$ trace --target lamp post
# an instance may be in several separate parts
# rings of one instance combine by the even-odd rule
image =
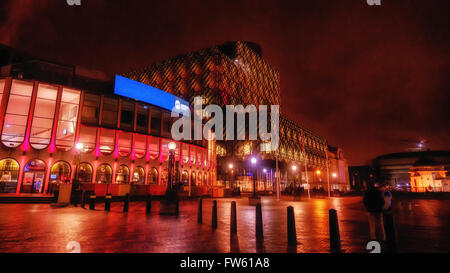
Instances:
[[[230,180],[231,188],[234,189],[233,173],[233,165],[231,162],[228,166],[230,173]]]
[[[294,165],[293,164],[292,169],[294,176],[294,184],[293,182],[294,188],[294,194],[295,194],[297,186],[296,185],[296,173],[297,167],[298,166]]]
[[[251,160],[252,167],[253,181],[253,197],[256,197],[256,181],[255,170],[255,166],[257,161],[255,157],[252,157]]]
[[[167,192],[168,190],[170,192],[174,190],[173,179],[174,181],[174,172],[175,154],[176,144],[172,142],[171,141],[168,145],[169,153],[168,172],[168,183]]]
[[[80,142],[77,142],[75,146],[76,150],[75,159],[76,166],[75,171],[73,183],[72,183],[74,187],[72,188],[73,192],[79,185],[79,176],[78,178],[79,172],[78,168],[79,169],[81,154],[84,148],[84,144]]]

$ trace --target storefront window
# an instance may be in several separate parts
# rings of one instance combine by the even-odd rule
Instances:
[[[100,144],[99,142],[100,147],[99,148],[102,154],[108,155],[113,153],[112,152],[114,151],[115,143],[115,131],[110,129],[101,128],[100,131]]]
[[[158,172],[156,168],[152,167],[149,171],[148,176],[148,183],[151,184],[157,184],[158,182]]]
[[[116,173],[116,178],[115,183],[129,183],[129,176],[130,172],[128,167],[124,165],[120,165],[117,170]]]
[[[102,164],[98,167],[96,175],[96,182],[99,183],[111,183],[112,175],[112,170],[111,166],[105,163],[103,164]]]
[[[136,167],[133,173],[133,175],[132,182],[138,184],[144,184],[145,182],[145,169],[139,166],[137,167]]]
[[[160,136],[161,134],[161,125],[162,115],[160,110],[156,109],[152,109],[151,112],[151,134],[153,135]]]
[[[97,128],[93,127],[84,126],[80,126],[80,130],[79,143],[83,143],[83,152],[90,152],[94,151],[96,144],[96,142]]]
[[[71,167],[68,163],[63,161],[59,161],[54,164],[51,168],[50,177],[50,182],[53,183],[57,183],[61,182],[64,183],[69,183],[71,179]]]
[[[191,165],[194,166],[195,166],[196,162],[196,148],[193,146],[192,145],[190,149],[190,153]]]
[[[0,193],[15,193],[16,191],[18,179],[19,171],[19,165],[17,161],[13,159],[4,159],[0,160]]]
[[[42,193],[43,188],[45,179],[45,175],[46,165],[44,161],[37,159],[33,159],[28,162],[25,166],[24,171],[21,192],[26,193]]]
[[[91,183],[92,181],[92,175],[93,171],[92,166],[88,163],[87,163],[84,162],[79,164],[78,177],[78,181],[81,183]]]
[[[113,98],[105,97],[103,99],[102,120],[101,125],[102,123],[102,126],[117,128],[118,108],[118,100]]]
[[[35,106],[33,116],[30,138],[30,143],[33,148],[38,149],[44,149],[49,145],[52,133],[52,129],[58,88],[54,86],[42,84],[39,84]]]
[[[98,125],[99,117],[100,100],[100,96],[88,93],[85,93],[84,96],[83,106],[82,110],[81,119],[82,123],[87,124],[94,125]]]
[[[137,109],[136,129],[136,131],[144,133],[148,133],[148,117],[149,111],[148,106],[138,104]]]
[[[1,139],[4,145],[8,147],[18,147],[24,140],[30,105],[32,92],[33,88],[33,83],[26,82],[14,80],[12,84],[11,90],[7,107],[4,123],[2,135]]]
[[[125,101],[122,101],[121,115],[120,120],[120,128],[126,130],[133,130],[134,124],[134,103],[129,102]]]
[[[147,142],[147,135],[135,134],[135,147],[134,149],[136,158],[142,159],[146,154]]]
[[[189,176],[188,171],[184,170],[183,172],[182,170],[181,181],[180,181],[184,186],[188,186],[189,184]]]
[[[159,156],[160,145],[159,144],[159,139],[155,137],[149,137],[149,158],[152,159],[157,159]]]
[[[80,97],[80,91],[64,88],[61,99],[56,136],[56,147],[62,150],[67,151],[73,147],[75,137],[78,118],[78,113]]]
[[[124,157],[129,155],[131,151],[132,141],[132,134],[130,133],[124,132],[120,132],[119,137],[118,147],[119,151],[118,152],[120,156]]]
[[[197,186],[196,183],[196,174],[197,173],[193,172],[191,174],[191,186]]]
[[[188,144],[184,144],[182,145],[183,155],[183,164],[188,164],[189,162],[189,146]]]

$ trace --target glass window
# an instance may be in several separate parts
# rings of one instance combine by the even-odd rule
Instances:
[[[0,193],[15,193],[16,191],[18,179],[19,171],[19,165],[17,161],[13,159],[7,158],[8,159],[4,159],[0,160]]]
[[[159,143],[159,139],[155,137],[149,137],[149,158],[152,159],[157,159],[159,156],[160,147]]]
[[[124,132],[120,132],[119,136],[118,149],[119,149],[118,152],[120,156],[124,157],[129,155],[131,151],[132,141],[132,134],[130,133]]]
[[[98,167],[96,175],[96,179],[97,183],[111,183],[112,174],[112,170],[111,166],[105,163],[103,164],[102,164]]]
[[[160,136],[161,134],[161,123],[162,115],[160,110],[156,109],[152,109],[151,112],[151,134],[154,135]]]
[[[67,151],[72,148],[74,143],[77,124],[78,118],[78,113],[80,97],[80,91],[64,88],[61,99],[61,103],[59,112],[57,129],[56,134],[56,148]]]
[[[50,143],[52,132],[53,123],[55,110],[56,100],[58,88],[54,86],[43,84],[39,84],[38,89],[35,107],[34,110],[31,130],[30,137],[30,143],[33,148],[38,149],[43,149],[47,147]]]
[[[85,93],[84,96],[83,106],[82,110],[81,119],[82,123],[94,125],[98,125],[99,117],[100,100],[100,96],[88,93]]]
[[[93,171],[92,166],[88,163],[87,163],[84,162],[79,164],[78,179],[80,183],[91,183],[92,181],[92,175]]]
[[[33,88],[33,83],[14,80],[12,85],[6,112],[3,129],[2,136],[2,141],[5,146],[10,147],[18,147],[24,140],[30,105],[32,92]]]
[[[116,174],[116,178],[115,183],[129,183],[129,176],[130,172],[128,167],[125,165],[120,165],[117,170]]]
[[[101,125],[102,123],[102,126],[117,128],[118,110],[118,99],[117,99],[106,97],[103,98],[102,120]]]
[[[120,123],[120,128],[122,129],[129,130],[133,130],[134,126],[134,103],[125,101],[122,101],[122,105]]]
[[[158,172],[156,168],[152,167],[149,171],[148,176],[148,183],[151,184],[157,184],[158,182]]]
[[[149,111],[148,106],[144,105],[139,105],[138,103],[137,110],[136,129],[136,131],[144,133],[148,133],[148,117]]]
[[[69,183],[71,179],[71,166],[66,162],[62,161],[58,161],[51,167],[50,178],[50,183],[59,183],[57,182]]]
[[[145,135],[139,134],[135,134],[135,146],[134,150],[135,154],[135,157],[140,159],[145,157],[144,156],[146,155],[147,143],[147,136]]]
[[[137,167],[136,167],[133,173],[133,175],[132,182],[138,184],[144,184],[145,182],[145,169],[139,166]]]
[[[104,154],[108,155],[113,153],[115,146],[115,130],[114,130],[103,128],[100,129],[100,133],[99,148],[101,153]]]
[[[194,166],[195,166],[196,162],[196,150],[194,146],[191,146],[190,157],[191,161],[191,165]]]
[[[170,138],[171,136],[172,118],[170,115],[165,113],[163,116],[163,136],[166,137]]]
[[[26,193],[42,193],[43,188],[44,184],[45,178],[46,165],[44,161],[37,159],[31,159],[25,166],[23,176],[21,192]]]
[[[189,145],[185,144],[182,145],[183,149],[183,164],[188,164],[189,162]]]
[[[191,174],[191,186],[197,186],[196,183],[196,174],[197,173],[193,172]]]
[[[80,133],[78,142],[82,143],[83,145],[83,152],[91,152],[95,149],[96,145],[96,141],[97,129],[96,127],[82,126],[80,126]]]
[[[184,170],[183,172],[182,170],[181,181],[180,181],[184,186],[188,186],[189,184],[189,176],[188,171]]]

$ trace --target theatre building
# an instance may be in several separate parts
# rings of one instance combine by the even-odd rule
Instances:
[[[168,145],[171,141],[176,144],[175,153],[175,181],[182,183],[184,191],[189,194],[206,194],[215,181],[215,147],[212,141],[177,142],[171,139],[170,129],[173,122],[168,108],[174,101],[161,101],[157,92],[166,92],[153,88],[154,97],[149,96],[150,100],[145,102],[134,99],[132,84],[128,91],[129,97],[115,95],[115,80],[98,73],[75,67],[52,63],[31,58],[0,48],[2,60],[0,74],[0,130],[1,134],[0,163],[0,193],[19,194],[23,193],[50,194],[62,183],[72,183],[73,187],[94,191],[99,196],[109,193],[114,195],[133,194],[164,194],[168,179]]]

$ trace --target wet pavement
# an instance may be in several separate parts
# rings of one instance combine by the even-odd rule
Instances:
[[[152,215],[145,215],[145,202],[131,202],[128,214],[122,212],[123,204],[119,202],[112,204],[110,212],[104,212],[104,204],[97,204],[95,211],[72,206],[61,208],[52,207],[48,204],[0,204],[0,252],[69,252],[66,245],[72,241],[80,242],[81,252],[121,253],[126,252],[182,252],[329,252],[329,233],[328,210],[332,208],[337,209],[342,247],[345,252],[367,252],[368,230],[367,216],[361,202],[361,197],[318,198],[310,200],[293,201],[291,197],[283,197],[282,201],[277,202],[274,197],[262,197],[264,241],[255,240],[255,206],[248,206],[248,199],[243,197],[238,199],[218,199],[218,228],[214,230],[211,226],[212,199],[203,199],[203,224],[197,224],[197,216],[198,200],[180,202],[180,216],[159,216],[159,201],[152,202]],[[450,252],[450,200],[410,200],[403,198],[394,201],[394,215],[400,252]],[[288,247],[286,229],[286,207],[294,206],[298,245],[293,247]],[[237,236],[230,237],[230,204],[233,200],[237,201]]]

